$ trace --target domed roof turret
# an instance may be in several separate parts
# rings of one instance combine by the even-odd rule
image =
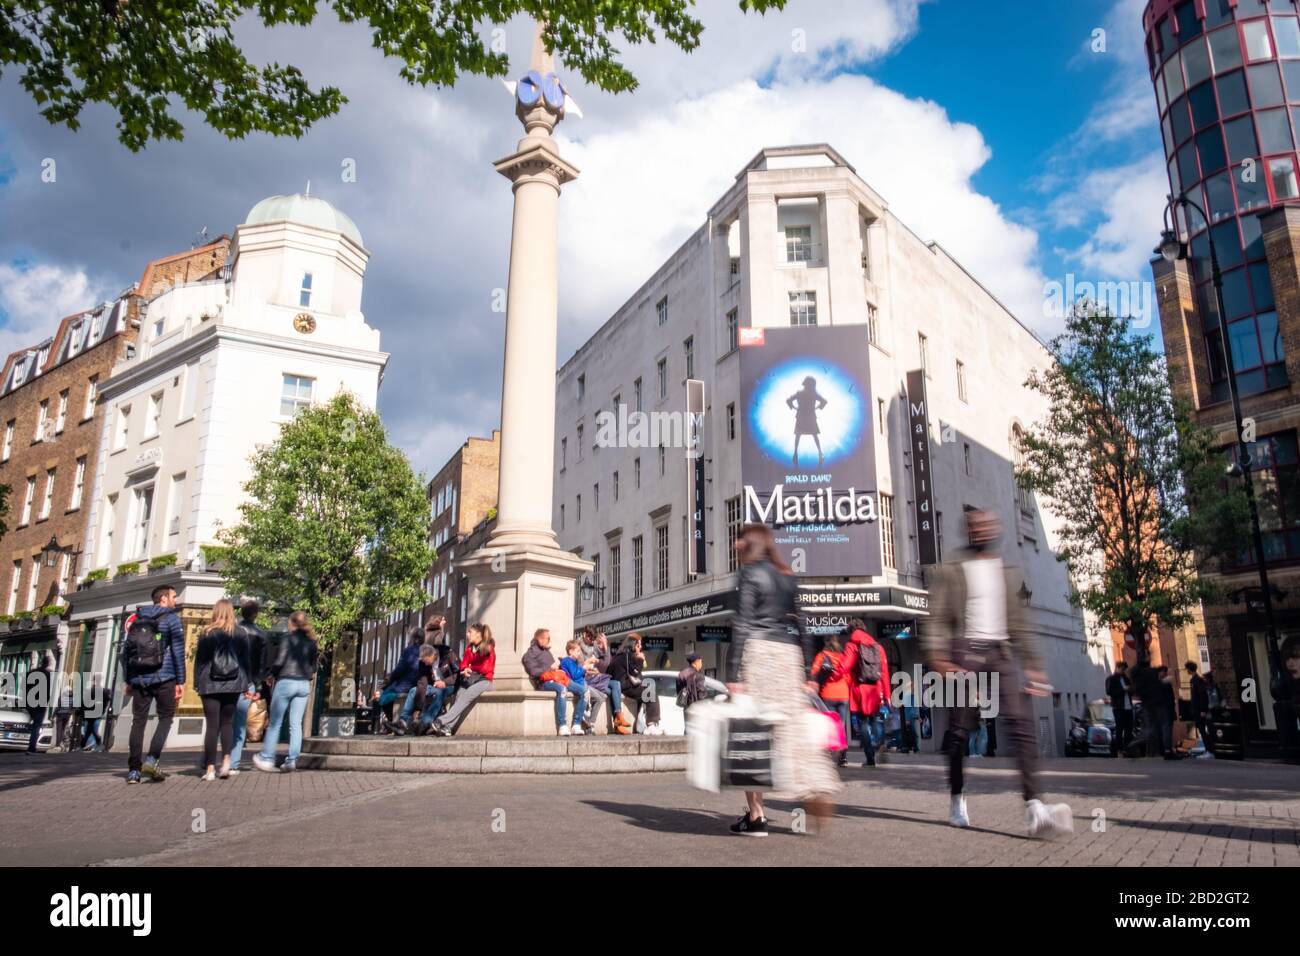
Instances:
[[[338,231],[349,238],[359,246],[365,247],[360,232],[352,219],[325,200],[300,193],[289,195],[278,195],[267,197],[256,204],[245,217],[244,225],[250,225],[285,220],[319,228]]]

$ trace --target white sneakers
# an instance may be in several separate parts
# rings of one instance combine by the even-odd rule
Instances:
[[[664,732],[658,723],[651,723],[646,726],[644,733],[645,736],[660,736],[664,735]]]
[[[571,731],[569,725],[560,725],[558,728],[558,735],[563,737],[564,736],[570,736]]]
[[[964,796],[956,795],[951,798],[950,819],[950,824],[955,827],[962,828],[967,828],[971,825],[967,812],[966,802]]]
[[[1036,838],[1048,838],[1066,833],[1072,833],[1074,829],[1071,808],[1066,804],[1055,804],[1047,805],[1037,799],[1026,801],[1026,817],[1029,836]]]
[[[570,733],[574,736],[582,736],[586,734],[583,728],[580,724],[573,724]]]

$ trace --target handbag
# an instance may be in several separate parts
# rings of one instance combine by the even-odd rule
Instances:
[[[245,728],[246,740],[251,743],[261,742],[264,737],[268,721],[268,707],[266,699],[262,698],[250,703],[247,716]]]
[[[742,697],[727,701],[705,700],[692,704],[691,719],[687,725],[688,748],[687,777],[693,787],[715,793],[721,790],[756,790],[779,791],[789,779],[788,769],[775,746],[776,727],[780,718],[760,714],[751,699]]]
[[[456,683],[458,689],[468,689],[485,678],[483,674],[476,672],[462,673],[458,675]]]

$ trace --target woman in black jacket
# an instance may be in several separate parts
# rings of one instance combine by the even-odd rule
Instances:
[[[609,678],[620,685],[622,696],[629,701],[638,701],[644,708],[646,721],[644,734],[648,736],[658,736],[663,734],[660,724],[660,706],[657,696],[656,681],[644,678],[642,674],[645,662],[641,636],[633,631],[623,641],[618,652],[611,656],[608,671]]]
[[[202,702],[205,716],[204,773],[203,780],[228,779],[230,772],[234,733],[234,717],[239,696],[248,686],[251,670],[249,641],[236,625],[232,602],[223,598],[214,604],[210,619],[198,641],[195,654],[194,687]],[[220,738],[223,758],[219,774],[215,765],[218,734]]]
[[[797,580],[781,558],[772,532],[764,525],[752,524],[742,527],[736,545],[741,565],[739,576],[739,606],[735,620],[728,687],[732,697],[747,696],[755,702],[760,713],[777,715],[773,743],[778,763],[788,770],[790,795],[804,802],[811,816],[823,821],[832,814],[831,796],[841,788],[829,751],[816,746],[806,732],[805,714],[809,709],[808,694],[817,692],[817,684],[808,678],[815,653],[812,639],[800,622],[797,604]],[[746,792],[747,812],[730,828],[735,834],[766,835],[762,791]]]
[[[280,643],[274,660],[269,669],[273,690],[268,724],[262,751],[253,757],[254,767],[269,772],[288,772],[295,769],[302,743],[302,726],[312,680],[316,669],[318,654],[316,635],[305,612],[296,611],[289,618],[290,629]],[[289,750],[284,764],[277,769],[275,759],[282,725],[287,711],[289,718]]]

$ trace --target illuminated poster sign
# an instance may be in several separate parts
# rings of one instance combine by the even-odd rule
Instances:
[[[740,350],[741,393],[743,406],[742,463],[744,521],[765,523],[774,529],[783,556],[797,573],[810,576],[881,574],[878,506],[870,393],[867,332],[864,326],[766,328],[761,341]]]
[[[938,563],[936,523],[935,519],[930,455],[927,401],[924,370],[908,371],[906,379],[908,402],[910,449],[913,480],[913,494],[921,565],[932,565]]]

